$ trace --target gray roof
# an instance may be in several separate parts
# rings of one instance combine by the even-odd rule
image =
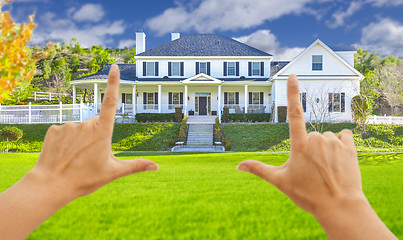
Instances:
[[[352,46],[344,46],[338,45],[340,46],[329,46],[329,48],[336,52],[339,51],[356,51],[356,48]]]
[[[191,34],[193,35],[188,35],[146,51],[137,55],[138,56],[272,56],[272,55],[235,40],[226,36],[214,34]]]
[[[275,62],[271,62],[271,76],[273,76],[277,73],[283,68],[291,62],[289,61],[273,61]]]
[[[120,78],[121,80],[125,80],[134,81],[136,78],[136,65],[134,64],[116,64],[119,66],[120,72]],[[108,79],[109,71],[111,67],[111,64],[106,64],[103,69],[100,72],[78,79],[81,80]]]
[[[162,81],[167,82],[178,82],[188,79],[186,78],[140,78],[135,80],[142,82],[158,82]],[[266,81],[269,79],[267,78],[243,78],[237,77],[239,78],[217,78],[217,79],[225,82],[236,81]]]

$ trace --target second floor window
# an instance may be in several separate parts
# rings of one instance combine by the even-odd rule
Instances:
[[[313,55],[312,58],[312,71],[322,71],[323,69],[323,56],[321,55]]]
[[[236,74],[236,63],[234,62],[228,62],[228,76],[235,76]]]
[[[200,72],[198,73],[202,73],[207,74],[207,62],[200,62]]]
[[[175,76],[179,76],[180,74],[180,63],[178,62],[173,62],[172,65],[172,75]]]
[[[168,76],[184,76],[184,62],[168,62]]]
[[[264,76],[264,62],[249,62],[248,67],[248,76]]]
[[[260,63],[258,62],[253,62],[252,65],[252,75],[255,76],[259,76],[260,74]]]
[[[143,62],[143,76],[158,76],[158,71],[159,73],[158,66],[158,62]]]

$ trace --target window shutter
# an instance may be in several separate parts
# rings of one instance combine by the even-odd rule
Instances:
[[[331,93],[329,93],[329,101],[328,106],[329,104],[328,111],[331,112],[332,112],[333,106],[332,107],[333,103],[332,105],[333,98],[333,94]]]
[[[147,103],[147,93],[145,92],[143,92],[143,105],[146,105]]]
[[[159,105],[158,100],[158,92],[155,92],[154,95],[154,109],[157,110],[158,110],[158,103]]]
[[[169,92],[169,100],[168,98],[169,101],[170,106],[173,102],[172,96],[172,92]]]
[[[248,62],[248,76],[251,76],[252,74],[252,62]]]
[[[200,68],[199,63],[199,62],[196,62],[196,75],[200,73],[199,66]]]
[[[158,68],[159,64],[158,62],[155,62],[155,76],[159,76],[159,66]]]
[[[260,92],[260,104],[264,104],[264,92]]]
[[[105,93],[101,93],[101,104],[103,102],[104,94]]]
[[[146,76],[146,62],[143,62],[143,76]]]
[[[227,104],[228,104],[228,93],[226,92],[224,92],[224,105]]]
[[[249,104],[252,104],[253,102],[252,96],[252,92],[249,92]]]
[[[183,105],[183,94],[181,91],[180,96],[180,104]]]
[[[259,75],[264,76],[264,62],[261,62],[261,74]]]
[[[207,62],[207,75],[210,75],[210,62]]]
[[[305,113],[306,111],[306,93],[302,93],[302,106]]]
[[[125,103],[125,93],[122,93],[122,103]]]
[[[184,76],[184,62],[180,62],[180,76]]]
[[[236,62],[236,76],[239,76],[239,62]]]
[[[341,112],[345,112],[345,93],[341,93]]]
[[[239,104],[239,92],[236,92],[236,104]]]
[[[170,62],[168,62],[168,76],[171,76],[172,75],[172,71],[171,73],[172,69],[171,71],[172,63]]]
[[[223,72],[223,76],[227,76],[227,62],[224,62]]]

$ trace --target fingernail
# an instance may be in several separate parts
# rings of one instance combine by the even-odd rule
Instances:
[[[158,165],[154,164],[149,164],[151,165],[147,165],[145,169],[145,171],[157,171],[159,169]]]
[[[246,172],[249,172],[249,168],[244,165],[238,165],[237,167],[237,171],[238,170]]]

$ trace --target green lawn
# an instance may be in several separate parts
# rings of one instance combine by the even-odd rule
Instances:
[[[53,216],[34,232],[29,239],[180,239],[325,239],[325,233],[311,215],[299,209],[280,192],[268,183],[250,174],[234,170],[240,160],[254,159],[277,165],[283,164],[289,154],[257,153],[184,154],[160,153],[140,153],[136,155],[130,154],[116,154],[122,159],[129,159],[135,156],[144,156],[157,162],[160,166],[160,171],[139,174],[120,179],[102,188],[94,194],[77,200],[67,206]],[[370,202],[384,222],[399,238],[403,239],[403,215],[401,201],[403,197],[403,154],[391,153],[385,154],[359,154],[364,190]],[[38,153],[16,153],[14,154],[0,154],[0,192],[9,187],[33,167],[38,157]]]

